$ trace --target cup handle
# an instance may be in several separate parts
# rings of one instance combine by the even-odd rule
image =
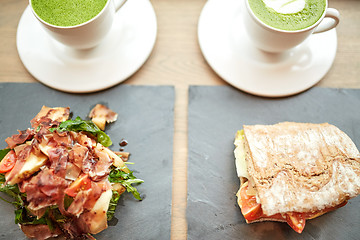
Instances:
[[[114,0],[115,8],[116,12],[124,5],[127,0]]]
[[[319,25],[314,32],[315,33],[321,33],[332,29],[336,27],[338,24],[340,20],[340,15],[339,11],[333,8],[328,8],[326,11],[326,13],[324,19],[327,18],[331,18],[334,20],[332,21],[325,21],[327,22],[322,21]]]

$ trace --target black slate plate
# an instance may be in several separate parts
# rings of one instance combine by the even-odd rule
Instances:
[[[104,103],[119,114],[117,121],[107,127],[106,132],[111,138],[114,144],[110,148],[114,150],[120,150],[119,142],[124,138],[129,142],[125,149],[131,153],[130,161],[136,163],[129,166],[134,172],[137,177],[142,179],[146,182],[137,187],[144,199],[140,202],[134,199],[130,193],[125,193],[121,198],[115,214],[116,220],[111,221],[112,226],[94,237],[98,239],[170,239],[171,194],[173,135],[174,88],[169,86],[137,86],[121,85],[106,91],[97,93],[80,95],[63,93],[48,88],[40,84],[10,83],[1,83],[0,88],[0,137],[1,141],[0,148],[6,147],[5,138],[17,133],[17,129],[23,130],[30,127],[30,121],[40,110],[43,104],[51,107],[62,106],[70,106],[74,116],[86,117],[93,106],[98,103]],[[0,239],[27,239],[14,222],[14,209],[10,204],[0,201]]]
[[[344,207],[307,222],[303,233],[299,234],[294,231],[285,223],[266,222],[262,223],[246,224],[237,204],[235,194],[239,187],[239,180],[236,174],[233,151],[234,147],[233,142],[236,131],[242,128],[242,124],[272,124],[284,121],[311,122],[315,123],[328,122],[337,126],[351,137],[356,145],[360,148],[360,90],[340,89],[314,88],[304,93],[288,98],[272,99],[255,97],[226,86],[207,87],[197,86],[191,86],[189,90],[189,130],[188,197],[187,215],[188,227],[188,240],[204,239],[208,240],[229,239],[324,239],[359,239],[360,233],[360,197],[354,198]]]

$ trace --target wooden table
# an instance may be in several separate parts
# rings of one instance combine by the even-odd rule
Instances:
[[[201,53],[197,39],[197,26],[199,15],[206,1],[202,0],[151,0],[157,16],[158,26],[158,32],[156,44],[150,57],[141,69],[123,83],[137,85],[174,85],[176,93],[175,108],[175,121],[173,171],[171,239],[186,239],[186,232],[187,228],[185,215],[187,192],[187,119],[188,85],[228,85],[225,81],[219,78],[207,64]],[[360,0],[329,0],[330,7],[337,8],[341,13],[341,24],[337,27],[338,43],[337,56],[331,69],[316,86],[329,87],[360,88]],[[19,19],[28,4],[28,0],[0,0],[0,82],[36,82],[37,80],[30,75],[24,67],[18,56],[16,45],[16,32]]]

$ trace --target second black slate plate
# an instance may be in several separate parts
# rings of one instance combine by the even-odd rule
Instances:
[[[286,223],[265,222],[247,225],[237,204],[235,194],[239,187],[239,180],[236,174],[233,151],[234,147],[233,142],[236,131],[241,129],[243,124],[272,124],[284,121],[309,122],[317,123],[328,122],[335,125],[349,135],[358,147],[360,146],[360,90],[314,88],[302,94],[289,98],[273,99],[261,98],[248,95],[226,86],[209,87],[191,86],[189,92],[189,128],[188,201],[187,213],[188,229],[188,240],[204,239],[208,240],[229,239],[324,239],[359,239],[360,231],[360,215],[358,210],[360,206],[360,197],[353,199],[344,207],[312,220],[308,220],[302,234],[295,233]]]
[[[96,239],[170,239],[172,159],[174,88],[169,86],[137,86],[121,85],[103,92],[79,95],[63,93],[51,89],[39,84],[11,83],[0,83],[0,90],[0,149],[6,147],[5,138],[17,133],[16,129],[23,130],[30,127],[30,121],[40,110],[43,104],[52,107],[69,106],[74,115],[86,118],[91,108],[98,103],[103,103],[119,114],[117,121],[107,126],[106,133],[111,137],[113,144],[110,148],[114,150],[120,150],[119,142],[124,138],[130,143],[124,148],[131,153],[130,161],[136,164],[128,166],[137,177],[146,181],[137,187],[144,200],[139,202],[129,193],[122,194],[114,218],[110,223],[109,228],[96,235]],[[11,204],[0,201],[0,239],[27,239],[14,221],[14,209]]]

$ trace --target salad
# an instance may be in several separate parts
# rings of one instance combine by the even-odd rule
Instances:
[[[15,223],[18,224],[28,238],[45,239],[62,235],[69,239],[79,238],[94,239],[92,234],[96,234],[107,228],[107,222],[112,219],[121,194],[125,192],[131,192],[136,199],[141,200],[140,194],[134,186],[144,181],[137,179],[127,166],[126,162],[129,156],[128,152],[114,152],[108,148],[112,143],[108,135],[103,132],[105,124],[116,120],[117,114],[103,105],[97,104],[90,113],[91,120],[84,120],[79,117],[69,119],[71,109],[62,107],[52,108],[43,106],[41,110],[31,121],[31,127],[10,137],[5,140],[8,145],[6,149],[0,150],[0,191],[11,197],[3,200],[14,205],[15,209]]]

